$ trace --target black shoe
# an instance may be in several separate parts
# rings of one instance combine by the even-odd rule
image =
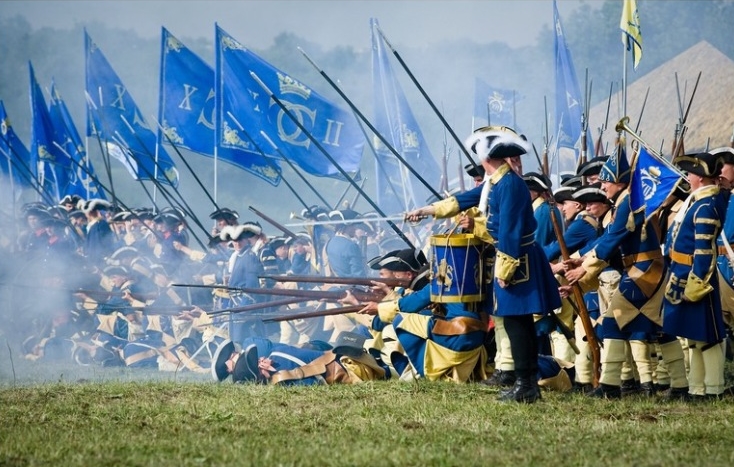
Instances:
[[[574,382],[571,392],[575,393],[586,394],[594,390],[593,384],[589,383],[582,383]]]
[[[511,387],[515,384],[516,380],[516,376],[514,371],[510,370],[506,371],[500,370],[495,370],[493,374],[487,379],[480,381],[480,383],[488,386],[497,387]]]
[[[663,384],[655,383],[654,386],[656,392],[659,393],[663,393],[667,392],[670,388],[670,385],[668,384]]]
[[[665,400],[672,401],[677,401],[675,400],[683,401],[687,401],[691,399],[691,395],[689,393],[689,387],[675,388],[671,388],[666,392],[665,392],[663,396]]]
[[[645,397],[650,398],[654,396],[656,392],[656,390],[655,385],[651,382],[640,383],[640,390],[639,394]]]
[[[620,399],[622,396],[621,388],[618,386],[609,385],[602,383],[592,391],[586,394],[587,396],[596,398],[609,399]]]
[[[502,392],[498,398],[498,400],[504,402],[511,401],[527,403],[533,403],[541,399],[541,392],[536,380],[535,382],[530,378],[517,378],[514,386],[510,389]]]
[[[626,396],[639,393],[641,389],[640,388],[640,383],[636,380],[633,379],[629,380],[622,380],[620,389],[623,396]]]

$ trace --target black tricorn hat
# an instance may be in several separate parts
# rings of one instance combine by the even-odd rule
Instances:
[[[695,155],[691,154],[677,157],[673,162],[684,171],[708,178],[717,178],[721,173],[721,169],[724,163],[723,158],[720,154],[713,154],[706,152],[702,152]]]
[[[211,369],[213,378],[217,381],[222,381],[227,378],[229,374],[227,370],[226,363],[235,351],[235,344],[230,340],[224,340],[217,348],[212,358],[212,364]]]
[[[233,371],[232,375],[234,383],[241,383],[249,381],[262,382],[266,381],[259,371],[258,364],[259,357],[256,343],[252,343],[245,348],[240,354]]]
[[[209,217],[214,220],[223,219],[238,219],[239,217],[238,213],[235,211],[225,207],[218,209],[212,213],[211,213]]]
[[[709,151],[710,154],[715,155],[719,155],[722,159],[724,164],[729,164],[734,165],[734,148],[728,147],[717,148]]]
[[[600,202],[610,203],[611,202],[607,197],[605,192],[601,188],[601,183],[595,183],[590,185],[577,188],[573,195],[573,199],[581,203]]]
[[[553,195],[554,199],[556,203],[562,203],[566,201],[578,201],[573,198],[573,194],[577,187],[566,186],[562,186],[555,191]]]
[[[529,190],[537,192],[547,192],[551,188],[552,184],[551,180],[546,176],[542,174],[534,172],[529,172],[522,176]]]
[[[385,269],[392,271],[409,271],[418,272],[427,262],[424,253],[419,250],[416,255],[416,250],[412,248],[406,248],[408,249],[396,250],[387,253],[381,257],[370,260],[369,265],[374,270]]]
[[[609,156],[599,156],[591,159],[586,162],[580,166],[577,171],[576,175],[586,177],[593,175],[599,175]]]
[[[465,171],[470,177],[475,178],[480,177],[478,178],[483,178],[485,175],[485,170],[482,165],[477,163],[478,164],[468,164],[463,167]]]

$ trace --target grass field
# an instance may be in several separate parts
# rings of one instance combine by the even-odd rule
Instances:
[[[633,397],[615,402],[589,399],[581,395],[545,393],[542,401],[531,406],[496,402],[497,391],[475,384],[378,382],[347,386],[289,388],[212,383],[207,375],[48,364],[14,361],[14,372],[6,353],[0,361],[0,465],[156,466],[201,465],[306,465],[320,466],[445,465],[467,466],[510,465],[649,465],[672,466],[683,465],[734,466],[734,399],[691,404]]]

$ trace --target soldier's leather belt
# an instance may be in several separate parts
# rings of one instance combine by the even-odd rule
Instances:
[[[718,246],[717,251],[718,255],[721,255],[728,256],[728,254],[727,247],[723,246]],[[734,244],[732,244],[731,246],[733,250],[734,248]]]
[[[662,252],[659,250],[651,250],[653,251],[641,252],[636,254],[628,255],[622,257],[623,264],[625,268],[629,268],[636,263],[640,262],[653,260],[657,259],[662,258]]]
[[[693,255],[686,254],[674,251],[675,250],[670,250],[669,254],[672,261],[676,262],[676,263],[688,266],[692,266],[693,262]]]

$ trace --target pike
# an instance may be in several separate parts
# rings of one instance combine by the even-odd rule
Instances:
[[[291,111],[265,84],[252,70],[250,74],[257,83],[306,136],[314,145],[332,164],[346,180],[354,186],[356,190],[360,192],[365,199],[378,214],[385,217],[384,213],[374,201],[368,196],[363,191],[353,179],[324,148],[322,144],[312,135]],[[392,221],[388,221],[388,224],[403,241],[411,248],[415,249],[415,247],[402,230]]]
[[[599,137],[595,146],[595,157],[599,157],[599,152],[602,145],[602,136],[608,125],[608,121],[613,91],[614,82],[612,81],[610,84],[610,88],[606,113],[605,120],[604,124],[599,128]]]
[[[389,287],[409,287],[411,281],[402,279],[392,278],[349,277],[334,277],[320,276],[298,275],[261,275],[260,278],[269,279],[278,282],[295,282],[312,283],[333,284],[363,286],[372,286],[374,281],[384,284]]]
[[[338,291],[304,290],[276,289],[249,288],[243,287],[232,287],[212,285],[188,284],[171,284],[172,287],[208,288],[240,292],[247,294],[298,297],[313,300],[338,301],[344,299],[350,292],[359,302],[376,301],[381,301],[384,297],[383,293],[368,292],[354,288],[350,288],[346,290]]]
[[[548,120],[547,99],[544,95],[544,101],[545,131],[544,138],[543,157],[542,162],[543,163],[539,162],[539,167],[544,176],[550,176],[550,170],[548,156],[549,146],[551,142],[550,140],[549,131]]]
[[[263,319],[263,322],[279,322],[300,319],[338,315],[356,312],[365,307],[362,305],[353,305],[349,306],[323,310],[315,310],[297,313],[296,313]]]
[[[300,47],[298,49],[315,69],[319,72],[332,87],[344,100],[352,110],[367,126],[401,163],[438,199],[442,199],[441,195],[411,166],[374,126],[344,93],[341,89]]]
[[[676,159],[675,158],[680,154],[684,152],[684,136],[687,129],[685,125],[688,115],[690,111],[693,99],[695,96],[702,72],[699,71],[692,93],[687,105],[685,113],[683,113],[680,101],[680,93],[679,96],[679,123],[676,127],[676,137],[673,142],[673,147],[671,157],[671,161]],[[678,87],[677,72],[676,74],[676,84]]]
[[[444,126],[449,132],[475,170],[479,170],[477,164],[465,148],[463,143],[450,126],[441,113],[422,87],[400,55],[388,40],[384,33],[378,25],[376,29],[386,44],[391,50],[398,61],[406,72],[421,94],[438,117]],[[440,199],[442,197],[436,196]]]

